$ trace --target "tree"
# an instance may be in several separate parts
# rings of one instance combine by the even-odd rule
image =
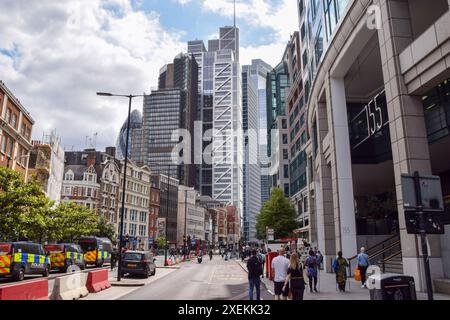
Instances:
[[[114,225],[113,225],[107,221],[107,219],[103,216],[101,216],[98,221],[97,227],[98,231],[95,235],[98,237],[102,237],[110,239],[115,246],[117,244],[117,240],[116,238]]]
[[[156,239],[156,243],[158,248],[161,249],[159,248],[164,248],[166,244],[166,239],[164,237],[160,237]]]
[[[94,211],[82,205],[77,204],[73,202],[69,202],[67,203],[62,203],[54,210],[55,218],[54,223],[61,232],[60,238],[55,240],[74,242],[84,236],[96,235],[100,230],[98,230],[100,218]]]
[[[279,189],[273,189],[270,200],[266,202],[257,218],[257,223],[256,227],[257,231],[257,237],[261,240],[266,239],[266,228],[268,227],[274,229],[275,237],[276,239],[292,236],[293,231],[298,228],[298,223],[296,220],[296,213],[294,207],[284,195],[283,191]]]
[[[28,183],[25,183],[22,175],[15,171],[2,167],[0,170],[0,241],[34,240],[40,241],[46,236],[47,230],[47,217],[53,204],[45,195],[33,176]]]

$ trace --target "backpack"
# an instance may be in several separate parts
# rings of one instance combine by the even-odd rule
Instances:
[[[308,268],[315,268],[317,263],[317,258],[315,257],[311,257],[311,256],[307,258],[307,264]]]
[[[333,270],[336,274],[339,270],[339,264],[337,260],[338,259],[335,259],[332,266],[333,268]]]

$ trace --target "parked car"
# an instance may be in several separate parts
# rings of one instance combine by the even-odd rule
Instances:
[[[121,276],[128,274],[132,276],[135,275],[139,275],[143,276],[147,278],[156,274],[156,266],[155,262],[156,260],[151,252],[137,251],[128,251],[122,255],[122,259],[121,272]]]

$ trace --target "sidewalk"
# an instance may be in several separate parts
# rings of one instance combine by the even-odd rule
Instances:
[[[346,292],[342,293],[337,290],[336,283],[336,279],[334,274],[326,273],[322,270],[319,275],[318,287],[319,293],[310,293],[309,286],[306,287],[304,299],[309,300],[370,300],[369,290],[365,288],[361,288],[361,283],[355,281],[353,277],[347,281]],[[271,282],[267,277],[261,279],[262,283],[272,295],[274,291],[274,285],[272,280]],[[450,295],[447,295],[435,293],[434,296],[435,300],[450,300]],[[417,296],[418,300],[427,300],[427,293],[417,292]],[[246,264],[239,261],[235,261],[246,271],[247,271]]]

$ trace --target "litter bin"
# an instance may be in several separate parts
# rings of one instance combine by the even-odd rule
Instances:
[[[375,274],[369,277],[367,285],[370,291],[370,296],[371,300],[417,300],[415,284],[413,277],[395,274]]]

